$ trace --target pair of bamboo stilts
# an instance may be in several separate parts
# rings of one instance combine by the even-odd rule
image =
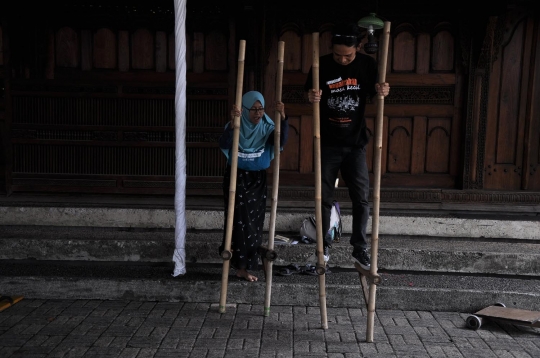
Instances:
[[[320,116],[319,102],[315,102],[313,106],[313,130],[315,158],[315,203],[317,246],[317,270],[319,281],[319,290],[321,325],[324,330],[328,328],[326,304],[325,269],[322,225],[321,184]],[[375,144],[372,229],[371,244],[371,262],[370,273],[373,278],[377,276],[378,235],[379,227],[380,193],[384,96],[378,96],[375,134],[376,134]],[[219,310],[221,314],[225,312],[229,266],[229,261],[232,256],[230,252],[235,195],[240,117],[235,117],[234,124],[233,149],[231,167],[230,191],[225,244],[221,294]],[[275,143],[272,202],[272,209],[270,218],[268,250],[273,251],[279,179],[280,138],[280,114],[276,111]],[[367,304],[368,310],[366,337],[367,342],[373,342],[373,335],[376,292],[376,285],[381,281],[373,279],[370,284]],[[379,62],[379,83],[385,83],[390,27],[390,22],[384,22],[381,58]],[[315,31],[312,35],[313,50],[312,75],[313,88],[319,92],[319,33]],[[236,103],[237,107],[241,108],[242,89],[244,70],[245,40],[241,40],[239,52]],[[268,317],[270,310],[272,275],[272,260],[263,260],[266,274],[266,287],[265,294],[264,315]],[[278,45],[278,72],[276,94],[276,100],[281,101],[281,93],[283,69],[284,42],[280,41]]]
[[[368,312],[366,335],[366,342],[373,342],[373,336],[375,309],[376,287],[380,282],[377,272],[378,238],[379,224],[380,194],[382,148],[382,140],[384,105],[384,96],[377,96],[377,116],[375,125],[374,168],[373,203],[371,246],[371,263],[369,275],[373,278],[369,285],[369,292],[365,295]],[[313,107],[313,125],[315,160],[315,192],[316,222],[319,286],[321,324],[323,329],[328,329],[326,306],[324,249],[323,244],[321,194],[321,161],[320,138],[320,113],[319,102],[314,102]],[[386,70],[390,29],[390,22],[384,22],[383,31],[382,51],[379,63],[379,82],[383,84],[386,80]],[[312,37],[313,47],[312,78],[313,87],[317,93],[319,89],[319,33],[315,32]],[[367,282],[364,275],[363,285]]]
[[[274,141],[273,178],[272,188],[271,209],[269,229],[268,249],[260,251],[264,267],[266,280],[264,311],[265,317],[270,314],[271,291],[272,285],[272,273],[273,261],[276,257],[274,250],[275,226],[277,207],[279,180],[280,153],[281,115],[276,108],[275,117]],[[240,115],[234,118],[234,125],[229,193],[228,211],[224,249],[222,254],[223,262],[222,282],[219,309],[220,314],[226,312],[226,304],[228,280],[228,276],[230,267],[230,260],[232,257],[231,246],[234,212],[236,189],[236,180],[238,161],[238,148],[240,128]],[[238,63],[237,85],[236,96],[236,104],[237,108],[242,108],[243,79],[244,75],[245,48],[246,40],[240,40]],[[281,101],[282,93],[282,83],[284,59],[284,41],[278,41],[278,65],[276,85],[276,101]]]

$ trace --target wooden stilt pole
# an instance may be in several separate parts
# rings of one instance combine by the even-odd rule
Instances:
[[[373,206],[372,224],[371,245],[371,259],[370,274],[377,277],[377,270],[379,223],[380,195],[381,171],[382,145],[382,138],[384,115],[384,96],[378,95],[375,135],[376,140],[374,147],[375,153],[374,163]],[[369,291],[368,312],[366,336],[366,342],[372,342],[374,341],[373,333],[375,313],[375,306],[377,281],[371,281]],[[382,48],[381,57],[379,61],[379,83],[385,83],[389,39],[390,33],[390,22],[386,21],[384,24],[382,38]]]
[[[276,110],[275,115],[274,144],[273,177],[272,188],[271,211],[269,227],[268,252],[262,259],[265,269],[265,278],[266,284],[264,310],[264,316],[269,316],[270,312],[271,296],[273,260],[277,257],[274,253],[275,221],[276,223],[279,182],[280,156],[280,151],[281,117],[280,112]],[[281,101],[282,93],[282,84],[284,61],[284,41],[278,41],[278,66],[276,84],[276,101]]]
[[[326,266],[324,260],[324,252],[322,226],[321,189],[321,160],[320,137],[320,106],[319,102],[313,102],[313,124],[314,146],[315,157],[314,162],[315,166],[314,170],[315,176],[315,205],[317,248],[317,254],[318,260],[316,273],[318,273],[319,283],[320,308],[321,316],[321,324],[323,329],[328,329],[326,303],[325,272]],[[313,51],[312,76],[313,88],[318,92],[320,88],[319,85],[319,32],[312,33]]]
[[[222,253],[223,263],[221,290],[219,309],[220,314],[226,312],[226,305],[228,282],[228,278],[230,266],[230,259],[232,258],[231,245],[232,234],[234,214],[236,187],[236,183],[238,160],[238,148],[240,129],[240,115],[234,118],[233,140],[231,158],[231,167],[229,193],[228,212],[226,226],[226,234],[224,248]],[[239,49],[237,78],[236,91],[236,103],[237,108],[242,109],[242,100],[243,84],[246,40],[240,40]]]

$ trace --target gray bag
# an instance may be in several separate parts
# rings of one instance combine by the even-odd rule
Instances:
[[[342,225],[341,220],[339,203],[335,200],[333,203],[330,220],[330,226],[329,233],[331,236],[333,242],[339,242],[341,238],[342,234]],[[301,225],[300,230],[301,241],[305,243],[316,243],[316,221],[315,216],[311,215],[303,220]]]

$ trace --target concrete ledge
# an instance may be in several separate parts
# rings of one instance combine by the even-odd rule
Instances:
[[[158,263],[171,262],[175,247],[173,230],[128,230],[116,228],[50,227],[5,227],[0,227],[0,259],[35,260],[138,262],[154,262]],[[465,238],[421,237],[398,235],[387,235],[379,239],[379,251],[378,268],[385,270],[488,274],[527,276],[540,276],[540,242],[521,240],[511,242],[500,240],[484,240]],[[219,232],[202,232],[188,232],[185,241],[186,263],[222,263],[218,250],[223,234]],[[303,264],[315,252],[316,244],[300,244],[294,245],[275,245],[277,256],[276,265],[287,265],[291,263]],[[343,238],[342,242],[333,244],[329,266],[352,268],[351,249],[347,238]],[[300,237],[288,235],[292,238]]]
[[[34,225],[57,226],[96,227],[149,228],[162,229],[175,229],[175,211],[170,209],[91,208],[63,207],[0,207],[0,225]],[[502,238],[521,239],[540,239],[540,220],[507,220],[417,216],[388,216],[380,215],[379,220],[379,235],[416,235],[450,237]],[[186,210],[186,230],[223,230],[224,220],[223,211]],[[275,230],[281,232],[297,232],[303,219],[313,213],[308,211],[292,213],[288,212],[276,214]],[[352,215],[342,215],[343,231],[350,234],[352,226]],[[265,230],[268,231],[270,216],[268,212],[265,223]],[[367,232],[371,232],[372,223],[370,218]]]
[[[5,295],[21,295],[29,299],[82,299],[196,302],[219,303],[220,297],[221,283],[219,279],[220,275],[216,273],[213,280],[194,280],[187,277],[168,278],[164,277],[119,278],[103,277],[60,277],[20,276],[0,277],[0,285]],[[509,307],[524,308],[535,310],[540,310],[540,293],[536,292],[524,292],[528,287],[523,287],[520,291],[490,290],[483,289],[483,284],[479,281],[477,289],[473,289],[451,285],[447,288],[441,287],[407,287],[384,284],[377,286],[376,305],[378,309],[473,312],[496,302],[503,302]],[[309,276],[310,282],[281,282],[275,278],[272,287],[272,305],[287,305],[320,306],[318,277]],[[353,274],[343,276],[349,284],[329,282],[330,273],[325,287],[327,307],[339,307],[362,308],[365,304],[359,279]],[[264,280],[254,283],[236,280],[231,277],[227,289],[227,303],[239,303],[264,304],[265,290]],[[468,278],[472,282],[476,278]]]

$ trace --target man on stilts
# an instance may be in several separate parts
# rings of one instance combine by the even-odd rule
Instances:
[[[378,83],[379,76],[376,61],[370,56],[358,52],[362,35],[358,26],[354,23],[335,26],[332,38],[332,53],[321,57],[319,63],[319,75],[320,91],[314,90],[313,85],[311,68],[304,87],[307,92],[310,103],[320,102],[321,148],[322,233],[328,233],[336,179],[340,171],[344,181],[348,188],[353,207],[353,222],[350,243],[353,247],[352,258],[365,270],[370,270],[370,260],[367,250],[367,225],[369,217],[369,175],[366,158],[366,146],[369,140],[364,114],[367,97],[372,98],[376,95],[387,96],[390,88],[388,82]],[[329,259],[332,236],[324,235],[324,259]]]

